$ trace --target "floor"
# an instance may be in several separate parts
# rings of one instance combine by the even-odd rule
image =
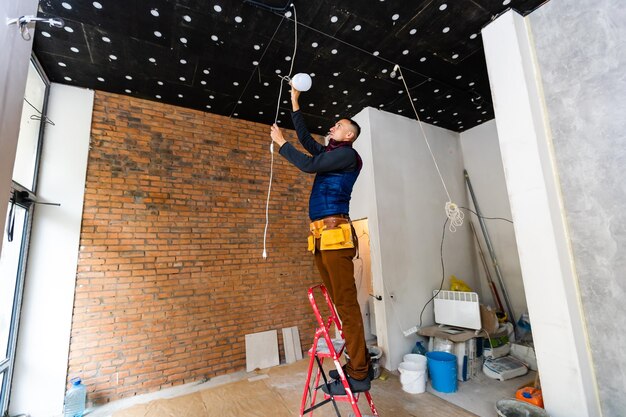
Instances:
[[[192,384],[115,402],[91,411],[88,417],[266,417],[290,417],[298,415],[308,360],[304,359],[293,364],[279,366],[251,373],[242,372],[219,378],[204,384]],[[459,390],[453,394],[440,394],[428,387],[427,392],[420,394],[410,394],[403,392],[397,374],[382,371],[386,379],[373,380],[371,393],[380,416],[409,417],[496,417],[494,405],[498,399],[512,397],[519,386],[534,379],[534,374],[503,382],[492,380],[482,375],[474,381],[459,383]],[[330,403],[313,412],[315,416],[336,416]],[[363,395],[358,403],[364,416],[370,411]],[[340,404],[341,416],[351,416],[351,408],[346,404]]]

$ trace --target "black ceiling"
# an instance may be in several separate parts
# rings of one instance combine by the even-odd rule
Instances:
[[[274,122],[281,75],[289,74],[294,44],[294,16],[292,8],[284,9],[286,0],[260,0],[256,2],[239,0],[41,0],[39,15],[60,17],[66,22],[63,29],[40,24],[35,38],[34,51],[51,81],[138,97],[268,124]],[[525,15],[547,0],[423,0],[410,2],[398,0],[347,0],[342,2],[293,0],[298,22],[298,41],[293,73],[306,72],[313,76],[313,88],[302,96],[301,104],[311,130],[323,135],[338,117],[350,117],[369,106],[415,118],[401,80],[389,77],[395,63],[400,65],[422,121],[456,131],[463,131],[494,117],[480,31],[494,17],[510,7]],[[288,93],[285,87],[279,117],[283,126],[290,127]]]

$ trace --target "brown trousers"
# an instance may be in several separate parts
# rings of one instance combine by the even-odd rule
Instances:
[[[369,357],[364,336],[364,327],[360,309],[357,298],[357,291],[354,278],[354,265],[352,260],[356,254],[356,248],[319,251],[319,239],[316,239],[315,262],[324,283],[336,308],[341,321],[348,354],[350,359],[346,366],[346,372],[353,378],[361,380],[368,376]]]

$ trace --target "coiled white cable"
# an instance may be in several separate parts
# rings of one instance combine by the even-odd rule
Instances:
[[[450,220],[449,230],[454,233],[457,227],[462,226],[464,217],[464,215],[460,210],[457,204],[453,203],[438,165],[435,157],[433,153],[420,119],[413,102],[410,92],[403,75],[400,66],[396,64],[394,67],[393,72],[398,71],[402,80],[410,102],[419,125],[430,154],[447,196],[448,200],[445,204],[445,211],[446,215]]]
[[[270,175],[266,202],[265,217],[265,224],[263,240],[263,251],[262,255],[263,259],[267,259],[267,247],[266,243],[267,239],[267,233],[269,225],[269,204],[270,200],[273,177],[274,153],[274,142],[271,140],[270,147],[271,162],[270,165]],[[292,73],[296,55],[298,38],[297,31],[298,26],[296,8],[294,4],[289,5],[293,8],[294,14],[294,21],[295,25],[294,30],[294,47],[289,74],[285,77],[279,77],[281,78],[274,124],[277,123],[278,118],[283,87],[283,81],[290,82],[290,78]]]

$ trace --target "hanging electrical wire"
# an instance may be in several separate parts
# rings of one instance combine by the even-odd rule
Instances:
[[[412,108],[416,117],[425,141],[440,179],[448,199],[445,205],[445,212],[447,217],[450,221],[449,229],[451,232],[455,232],[457,227],[462,227],[464,216],[458,205],[453,202],[446,185],[428,140],[421,121],[415,107],[400,66],[396,64],[394,67],[392,74],[392,79],[396,71],[400,74],[400,78],[402,81],[408,96]]]
[[[298,40],[298,33],[297,14],[295,5],[293,3],[290,5],[293,9],[294,19],[295,23],[294,28],[294,48],[291,61],[290,69],[288,75],[280,78],[281,78],[277,103],[276,112],[274,120],[274,124],[277,123],[279,114],[283,88],[283,82],[290,82],[296,57]],[[274,142],[271,140],[270,147],[270,153],[271,157],[270,168],[270,176],[266,201],[265,218],[266,222],[265,223],[263,239],[263,248],[262,257],[267,260],[267,233],[269,225],[269,204],[271,195],[271,191],[273,179],[274,151]]]

